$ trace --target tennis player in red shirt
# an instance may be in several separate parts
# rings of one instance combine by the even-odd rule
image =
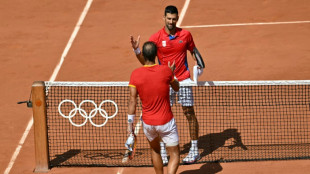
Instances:
[[[144,65],[143,67],[135,69],[131,75],[129,84],[130,90],[130,95],[128,111],[128,129],[129,133],[132,133],[133,122],[136,111],[137,95],[140,97],[142,104],[142,115],[143,129],[152,150],[152,160],[156,173],[159,174],[163,173],[163,162],[160,153],[160,138],[166,145],[170,156],[170,160],[168,164],[168,173],[173,174],[177,171],[180,159],[179,144],[179,140],[177,128],[171,109],[169,98],[170,85],[175,91],[179,91],[179,82],[174,77],[173,71],[175,67],[174,63],[170,66],[169,62],[168,66],[156,65],[155,63],[155,59],[157,51],[157,47],[154,43],[149,41],[143,45]]]
[[[200,60],[199,58],[195,57],[197,50],[191,34],[189,31],[176,27],[176,24],[178,20],[178,9],[174,6],[167,6],[165,9],[164,19],[165,25],[161,30],[154,34],[150,37],[149,41],[153,41],[156,45],[158,49],[157,54],[159,64],[164,65],[168,65],[168,62],[175,62],[176,67],[174,72],[176,79],[181,82],[190,82],[190,72],[188,67],[187,56],[187,50],[189,50],[193,58],[200,67],[204,69],[204,63],[202,66],[198,60]],[[183,160],[184,163],[194,163],[200,159],[200,155],[198,149],[198,137],[199,127],[197,119],[194,110],[194,106],[192,88],[190,87],[182,87],[179,92],[175,92],[174,90],[170,89],[170,101],[171,105],[175,103],[177,94],[179,101],[177,102],[181,103],[184,115],[185,115],[189,123],[189,127],[191,142],[191,146],[190,150],[188,154]],[[135,53],[137,57],[141,64],[145,64],[143,57],[139,48],[140,35],[136,41],[131,35],[131,43]],[[165,152],[165,148],[163,148],[161,153],[164,163],[167,162],[167,156]],[[161,144],[162,148],[164,145],[162,142]]]

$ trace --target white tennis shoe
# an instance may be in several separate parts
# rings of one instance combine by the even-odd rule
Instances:
[[[188,164],[192,164],[196,162],[201,158],[199,153],[198,148],[190,148],[190,150],[187,156],[183,159],[183,163]]]
[[[164,157],[162,153],[161,155],[163,163],[163,165],[167,165],[168,163],[168,159],[166,154]]]

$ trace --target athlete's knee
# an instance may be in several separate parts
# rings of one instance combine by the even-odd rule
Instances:
[[[167,147],[167,149],[169,152],[169,154],[172,154],[178,156],[180,155],[180,150],[179,145],[175,145],[177,146],[171,146]]]
[[[180,145],[176,146],[169,147],[168,152],[169,150],[170,159],[169,161],[167,173],[170,174],[174,174],[176,173],[179,166],[180,156],[180,151],[179,146]]]
[[[151,142],[149,142],[151,148],[155,153],[160,154],[160,139],[161,138],[157,137]]]

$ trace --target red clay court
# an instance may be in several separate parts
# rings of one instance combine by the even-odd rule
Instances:
[[[263,0],[226,0],[222,1],[208,0],[197,0],[145,1],[141,0],[131,1],[74,0],[54,1],[49,0],[39,1],[33,1],[12,0],[2,2],[1,11],[1,57],[1,96],[2,100],[0,109],[2,125],[0,129],[1,145],[0,171],[11,174],[32,173],[35,167],[34,138],[32,123],[32,110],[16,102],[29,99],[32,83],[37,80],[48,81],[128,81],[132,70],[141,66],[135,57],[130,44],[129,35],[141,36],[141,42],[148,40],[149,36],[163,27],[162,17],[165,6],[172,4],[178,7],[179,13],[184,9],[180,26],[188,30],[192,33],[196,45],[205,59],[206,67],[200,81],[284,80],[310,80],[310,2],[306,0]],[[211,163],[180,166],[178,173],[295,173],[307,173],[310,169],[310,160],[290,160],[286,161],[233,162],[229,163]],[[154,173],[153,167],[126,168],[116,167],[109,168],[105,167],[78,168],[71,167],[67,168],[52,168],[49,173]],[[193,66],[194,62],[189,58],[189,67]]]

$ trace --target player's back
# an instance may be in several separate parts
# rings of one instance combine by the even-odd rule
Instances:
[[[153,125],[159,125],[164,124],[169,121],[173,118],[170,106],[169,94],[170,86],[169,88],[170,83],[173,79],[173,74],[169,67],[165,66],[157,65],[152,65],[150,66],[145,66],[134,70],[131,76],[130,84],[136,87],[139,96],[142,102],[143,114],[143,119],[145,123]]]

